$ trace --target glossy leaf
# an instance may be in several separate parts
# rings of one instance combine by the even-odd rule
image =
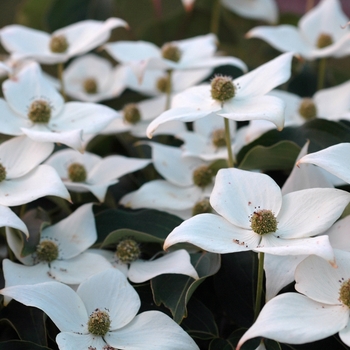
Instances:
[[[181,326],[190,334],[192,338],[196,338],[200,339],[205,340],[211,339],[219,336],[218,329],[213,315],[211,311],[200,301],[194,297],[191,300],[188,305],[188,317],[182,321]]]
[[[98,239],[97,243],[102,243],[111,232],[121,229],[128,229],[146,233],[163,241],[173,229],[181,224],[182,220],[176,216],[163,212],[155,210],[124,211],[117,209],[110,209],[98,213],[95,218],[98,235]]]
[[[175,322],[180,323],[183,318],[187,316],[187,311],[186,306],[193,293],[204,280],[218,271],[220,267],[220,255],[211,253],[200,253],[192,255],[192,262],[200,278],[198,280],[194,280],[193,278],[182,275],[177,275],[169,274],[158,276],[151,280],[151,286],[155,303],[159,305],[163,303],[167,308],[169,308],[173,316]]]
[[[47,346],[46,336],[45,321],[45,314],[40,310],[36,308],[32,307],[28,307],[13,300],[12,300],[7,307],[3,308],[0,313],[0,320],[7,320],[12,326],[16,331],[20,339],[32,342],[43,346]],[[2,349],[2,345],[0,343],[0,349]]]
[[[281,141],[274,145],[269,147],[260,146],[256,146],[248,151],[245,156],[239,164],[239,168],[245,170],[259,169],[263,171],[274,170],[278,170],[291,169],[294,165],[296,159],[300,151],[300,147],[293,142],[287,141]]]

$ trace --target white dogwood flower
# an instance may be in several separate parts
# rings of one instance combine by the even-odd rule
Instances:
[[[87,20],[75,23],[55,31],[51,34],[41,31],[16,24],[3,27],[0,32],[1,43],[8,52],[10,52],[15,59],[31,58],[43,64],[53,64],[67,61],[71,57],[84,54],[107,41],[113,28],[127,25],[124,20],[117,18],[110,18],[104,22],[93,20]]]
[[[140,307],[140,299],[137,293],[129,283],[124,275],[116,269],[108,269],[89,278],[80,284],[76,292],[66,285],[55,282],[47,282],[34,285],[9,287],[1,290],[1,294],[13,298],[24,305],[36,307],[44,311],[52,320],[61,332],[57,335],[56,339],[59,349],[63,350],[78,349],[91,349],[102,350],[114,348],[119,349],[142,349],[147,348],[155,350],[176,350],[180,349],[193,350],[199,349],[190,336],[177,324],[171,318],[159,311],[148,311],[137,314]]]
[[[47,80],[43,78],[40,67],[37,63],[34,62],[24,67],[13,79],[6,80],[3,84],[3,91],[6,100],[0,98],[0,106],[2,111],[0,117],[0,132],[10,135],[20,135],[25,134],[33,140],[41,142],[56,142],[64,144],[76,149],[82,150],[82,140],[83,134],[90,134],[95,133],[101,130],[105,127],[117,116],[117,112],[106,106],[91,103],[75,102],[71,102],[65,103],[62,97],[56,89]]]
[[[297,27],[287,24],[276,26],[261,26],[254,28],[247,33],[247,38],[259,38],[267,42],[279,51],[286,52],[294,52],[309,60],[312,60],[323,57],[342,57],[350,54],[350,38],[349,34],[350,30],[348,27],[344,28],[349,20],[343,12],[339,0],[323,0],[304,15],[300,20]]]

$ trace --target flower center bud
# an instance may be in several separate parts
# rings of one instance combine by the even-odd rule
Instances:
[[[122,263],[130,263],[138,259],[141,253],[140,248],[138,243],[132,239],[125,239],[120,242],[117,246],[116,251],[116,255]]]
[[[192,209],[192,216],[194,216],[198,214],[207,213],[212,213],[212,208],[210,204],[209,199],[206,198],[196,203],[195,204]]]
[[[102,311],[99,309],[95,309],[91,314],[89,318],[88,325],[88,329],[89,333],[90,333],[97,336],[104,336],[108,332],[110,328],[111,322],[109,315],[106,311]]]
[[[28,113],[28,118],[34,123],[48,123],[51,117],[51,107],[47,101],[43,100],[36,100],[31,103]]]
[[[324,33],[322,33],[318,36],[316,46],[321,49],[322,48],[329,46],[333,44],[333,40],[331,35]]]
[[[45,240],[41,242],[40,242],[36,249],[36,253],[39,260],[42,261],[47,262],[51,262],[57,259],[59,254],[58,248],[57,244],[49,240]]]
[[[194,170],[193,175],[193,183],[199,187],[205,187],[211,183],[212,182],[213,172],[208,166],[204,165],[203,165]]]
[[[141,119],[141,114],[136,104],[131,103],[124,106],[123,111],[123,117],[124,121],[130,124],[134,124],[138,123]]]
[[[224,147],[226,146],[225,129],[217,129],[213,131],[212,136],[212,142],[215,147]]]
[[[178,62],[180,60],[181,56],[181,52],[179,48],[175,45],[171,43],[167,43],[163,45],[161,50],[162,56],[165,59],[167,59],[174,62]]]
[[[264,210],[259,210],[254,212],[251,217],[250,219],[251,225],[252,230],[256,233],[260,235],[262,235],[267,234],[272,232],[276,232],[278,223],[275,216],[274,215],[270,210],[268,210],[262,209]]]
[[[86,181],[87,175],[87,173],[85,168],[82,164],[78,163],[71,163],[67,170],[69,179],[73,182],[82,182]]]
[[[311,98],[304,98],[301,102],[299,108],[299,113],[305,120],[309,120],[313,119],[317,117],[317,110],[316,106]]]
[[[65,36],[63,35],[58,35],[56,36],[52,36],[49,45],[51,52],[58,53],[63,53],[67,50],[69,45],[67,40]]]
[[[339,292],[339,300],[345,305],[350,308],[350,279],[342,283]]]
[[[235,87],[233,83],[232,78],[227,76],[217,76],[212,79],[211,84],[211,95],[213,99],[218,101],[223,102],[227,101],[231,99],[235,96]]]
[[[168,76],[164,76],[166,77],[162,77],[157,80],[156,85],[157,89],[162,93],[167,93],[169,91],[170,87],[170,81]]]
[[[84,80],[83,84],[83,88],[86,93],[91,94],[96,94],[98,90],[98,88],[97,81],[93,78],[88,78]]]
[[[6,169],[0,162],[0,182],[4,181],[6,178]]]

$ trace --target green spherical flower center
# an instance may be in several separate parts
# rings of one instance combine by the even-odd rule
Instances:
[[[134,124],[138,123],[141,119],[141,114],[136,104],[131,103],[124,106],[123,111],[123,117],[124,121],[130,124]]]
[[[163,59],[164,58],[174,62],[178,62],[180,60],[181,56],[181,52],[179,48],[175,45],[172,43],[167,43],[163,45],[161,51]]]
[[[213,99],[218,101],[223,102],[227,101],[231,99],[235,96],[235,87],[233,83],[232,78],[227,76],[217,76],[212,79],[211,84],[211,95]]]
[[[170,80],[168,76],[164,76],[164,77],[159,78],[156,83],[157,88],[159,92],[163,93],[167,93],[169,91],[170,87]]]
[[[65,36],[63,35],[59,35],[55,36],[52,36],[51,41],[50,39],[49,47],[52,53],[63,53],[67,51],[69,45],[67,40]]]
[[[70,164],[67,170],[69,179],[73,182],[82,182],[86,181],[87,176],[87,172],[85,168],[82,164],[78,163],[74,163]]]
[[[47,262],[51,262],[57,259],[59,254],[58,248],[57,244],[49,240],[45,240],[41,242],[40,242],[36,249],[36,253],[39,260],[42,261]]]
[[[7,172],[6,174],[6,169],[0,162],[0,182],[4,181],[6,178]]]
[[[88,78],[84,80],[83,84],[83,88],[86,93],[91,94],[96,94],[98,90],[98,88],[97,81],[93,78]]]
[[[258,210],[253,213],[250,219],[251,225],[252,230],[256,233],[260,235],[268,234],[269,233],[276,232],[277,230],[277,225],[278,223],[276,218],[272,211],[263,209],[264,210]]]
[[[212,136],[212,142],[215,147],[225,147],[226,145],[226,138],[225,129],[217,129],[213,131]]]
[[[318,48],[324,48],[333,44],[333,41],[332,36],[326,33],[322,33],[318,36],[317,41],[316,45],[317,47]]]
[[[212,213],[212,208],[210,204],[209,199],[206,198],[206,199],[196,202],[192,209],[192,216],[193,216],[204,213]]]
[[[304,98],[301,102],[299,108],[299,113],[305,120],[309,120],[313,119],[317,117],[317,110],[316,106],[311,98]]]
[[[350,279],[342,283],[339,292],[339,300],[345,305],[350,308]]]
[[[88,329],[89,333],[90,333],[97,336],[104,336],[110,329],[111,321],[109,315],[106,311],[102,311],[99,309],[95,309],[95,311],[91,313],[88,323]]]
[[[211,183],[212,181],[213,173],[212,169],[205,165],[203,165],[194,170],[193,175],[193,183],[199,187],[205,187]]]
[[[48,123],[51,117],[51,113],[52,109],[50,105],[47,101],[43,100],[36,100],[31,103],[31,104],[28,111],[28,118],[34,123]]]
[[[138,259],[141,253],[141,251],[138,243],[132,239],[123,239],[117,246],[116,251],[116,255],[121,262],[126,263],[130,263]]]

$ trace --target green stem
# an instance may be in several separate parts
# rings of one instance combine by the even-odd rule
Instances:
[[[211,20],[210,29],[211,33],[212,33],[218,36],[219,29],[220,15],[220,9],[221,3],[220,5],[220,0],[213,0],[213,7]]]
[[[324,86],[325,76],[326,69],[326,65],[327,59],[325,58],[321,58],[319,62],[318,73],[318,79],[317,90],[321,90]]]
[[[166,101],[165,110],[171,109],[170,108],[171,101],[172,85],[172,74],[173,70],[172,69],[168,69],[170,70],[167,70],[167,74],[168,82],[166,94]]]
[[[231,143],[230,125],[229,124],[230,120],[226,118],[224,118],[225,128],[225,138],[227,149],[228,154],[228,158],[227,163],[228,163],[228,167],[234,167],[234,161]]]
[[[61,93],[65,101],[67,101],[67,97],[66,96],[64,82],[63,77],[64,65],[61,61],[61,63],[58,63],[57,70],[58,78],[60,82],[61,88]]]
[[[260,312],[261,308],[261,302],[263,287],[264,267],[264,253],[260,251],[259,256],[258,274],[257,287],[254,315],[254,321],[256,320]]]

